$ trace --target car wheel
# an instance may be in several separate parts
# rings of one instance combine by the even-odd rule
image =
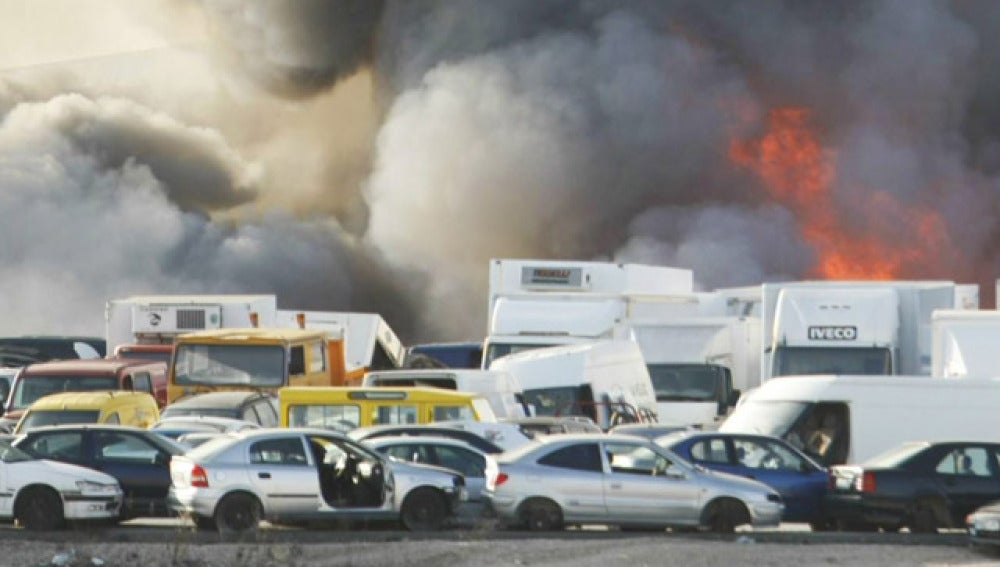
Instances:
[[[64,525],[64,512],[62,500],[52,489],[38,487],[29,489],[19,497],[15,515],[21,525],[29,530],[38,531],[44,531],[58,529]]]
[[[545,499],[531,499],[522,504],[520,516],[524,525],[531,531],[549,531],[563,528],[563,519],[561,510],[555,502]]]
[[[260,504],[254,496],[244,493],[236,493],[225,496],[217,506],[214,517],[214,521],[220,533],[237,533],[255,530],[258,526],[262,515]]]
[[[216,530],[217,528],[214,518],[202,516],[194,515],[190,517],[198,530]]]
[[[706,512],[706,519],[705,523],[710,531],[717,533],[730,534],[734,532],[736,527],[749,522],[749,516],[744,507],[740,502],[730,499],[723,499],[712,502]]]
[[[924,501],[916,503],[911,511],[909,526],[912,533],[937,533],[938,524],[932,503]]]
[[[439,494],[432,489],[422,488],[410,493],[403,502],[400,515],[401,521],[406,528],[412,531],[429,531],[441,529],[447,516],[447,505]]]

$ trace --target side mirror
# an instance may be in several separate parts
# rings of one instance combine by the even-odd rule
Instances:
[[[741,390],[735,389],[730,392],[729,398],[727,401],[729,407],[735,407],[740,399],[742,393]]]
[[[685,472],[677,467],[668,467],[664,472],[664,476],[669,479],[676,480],[683,480],[687,478]]]

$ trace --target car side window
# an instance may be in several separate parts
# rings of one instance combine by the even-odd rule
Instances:
[[[401,445],[395,445],[386,449],[385,453],[402,461],[424,463],[431,463],[432,460],[425,447],[417,444],[405,444]]]
[[[470,451],[456,447],[438,445],[433,447],[435,453],[437,458],[437,464],[443,467],[457,471],[465,476],[472,477],[485,477],[485,460],[482,456]]]
[[[956,448],[949,452],[940,460],[935,468],[936,472],[942,474],[987,477],[992,476],[989,464],[989,456],[985,448],[979,447]]]
[[[32,454],[45,458],[63,461],[83,462],[83,432],[58,432],[28,438],[27,442],[22,447]]]
[[[272,408],[267,400],[262,400],[254,404],[256,412],[259,418],[261,427],[278,427],[278,419]]]
[[[647,447],[621,443],[605,443],[605,449],[611,470],[615,473],[650,475],[665,471],[670,464],[665,458]]]
[[[591,472],[603,472],[602,461],[599,446],[595,443],[579,443],[557,449],[539,459],[538,464],[547,466]]]
[[[147,392],[152,394],[153,392],[151,381],[150,377],[148,373],[137,373],[133,375],[133,390],[138,391]]]
[[[729,459],[724,439],[713,438],[698,441],[692,444],[690,451],[691,459],[696,462],[700,462],[720,464],[729,464]]]
[[[284,438],[263,440],[252,444],[249,449],[250,455],[250,463],[255,464],[278,465],[305,465],[307,462],[304,445],[299,437]]]
[[[137,436],[129,434],[112,432],[95,432],[93,437],[95,456],[97,461],[133,464],[150,464],[155,462],[157,455],[162,452],[150,442]]]

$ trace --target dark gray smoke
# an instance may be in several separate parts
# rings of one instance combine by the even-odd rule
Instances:
[[[207,32],[199,49],[186,51],[170,80],[147,92],[135,84],[95,81],[93,72],[46,82],[0,82],[0,110],[9,116],[0,129],[2,215],[27,234],[0,246],[0,255],[20,268],[32,285],[6,284],[28,313],[70,308],[74,301],[142,292],[275,292],[287,307],[380,311],[407,340],[476,339],[485,333],[487,261],[498,256],[659,263],[691,268],[701,289],[806,277],[815,269],[819,251],[803,232],[804,215],[766,192],[760,175],[730,158],[733,141],[756,140],[768,132],[768,112],[785,106],[808,109],[810,126],[835,166],[828,209],[850,238],[877,240],[904,259],[899,277],[978,281],[989,304],[999,253],[1000,77],[993,59],[1000,45],[1000,8],[992,1],[946,2],[929,0],[679,1],[387,0],[383,2],[245,2],[204,0],[197,11]],[[938,214],[941,228],[933,249],[921,240],[919,219]],[[44,282],[68,289],[54,306]],[[85,97],[52,97],[62,92],[83,92]],[[58,204],[74,214],[50,213]],[[904,260],[927,249],[930,257]]]

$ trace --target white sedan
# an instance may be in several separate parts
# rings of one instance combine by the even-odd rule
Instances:
[[[115,478],[98,471],[74,465],[35,458],[11,445],[9,440],[0,439],[0,518],[15,521],[29,530],[51,530],[63,527],[67,521],[114,519],[118,517],[124,494]]]

